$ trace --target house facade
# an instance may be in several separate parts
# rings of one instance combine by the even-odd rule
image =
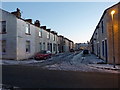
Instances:
[[[82,50],[86,49],[89,50],[88,43],[75,43],[75,50]]]
[[[76,48],[74,46],[74,42],[70,40],[69,39],[64,37],[65,36],[59,35],[58,38],[58,51],[61,53],[65,52],[69,52],[70,50]]]
[[[107,62],[105,63],[109,63],[114,64],[112,63],[120,64],[120,46],[119,48],[120,44],[120,3],[116,3],[118,4],[114,5],[111,7],[105,10],[94,32],[90,41],[91,48],[91,52],[95,54],[100,58],[101,58]],[[114,15],[110,12],[113,12],[114,10]]]
[[[61,49],[57,46],[62,43],[59,41],[59,37],[57,32],[53,31],[50,30],[52,29],[47,29],[46,26],[41,26],[39,20],[37,20],[33,23],[32,24],[32,19],[22,19],[21,16],[20,10],[18,9],[14,12],[12,12],[10,13],[4,10],[0,9],[0,13],[3,15],[0,18],[0,51],[1,56],[0,58],[5,59],[10,59],[21,60],[30,58],[34,56],[34,55],[42,50],[48,50],[52,52],[54,54],[58,53],[60,50]]]

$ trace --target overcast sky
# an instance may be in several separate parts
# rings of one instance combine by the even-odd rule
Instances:
[[[36,20],[40,20],[41,24],[47,26],[47,28],[50,28],[55,31],[58,32],[59,35],[62,35],[75,42],[76,43],[80,43],[89,41],[95,29],[95,28],[99,21],[105,9],[117,3],[113,2],[73,2],[75,3],[71,2],[5,2],[3,3],[2,4],[2,8],[7,11],[11,12],[16,10],[16,8],[18,8],[20,9],[22,14],[22,18],[26,18],[26,19],[30,18],[33,19],[33,23]]]

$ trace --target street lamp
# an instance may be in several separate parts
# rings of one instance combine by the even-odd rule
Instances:
[[[113,25],[114,23],[113,22],[114,18],[115,10],[113,10],[111,11],[112,23],[112,35],[113,39],[112,37],[113,41],[113,66],[115,69],[115,58],[114,45],[114,29]]]

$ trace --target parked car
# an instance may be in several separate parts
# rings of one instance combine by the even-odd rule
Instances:
[[[83,54],[89,54],[89,50],[83,50]]]
[[[74,49],[70,49],[70,52],[74,52]]]
[[[41,52],[40,50],[40,52],[36,54],[34,58],[37,60],[43,59],[47,59],[51,57],[52,54],[51,51],[42,50]]]

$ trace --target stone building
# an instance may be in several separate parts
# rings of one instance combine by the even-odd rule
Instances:
[[[32,24],[32,19],[25,19],[21,18],[21,14],[19,9],[17,8],[18,9],[14,12],[11,12],[11,13],[4,10],[0,9],[0,16],[2,13],[2,16],[0,18],[0,56],[1,54],[0,58],[5,59],[10,59],[21,60],[30,58],[34,56],[34,55],[42,50],[48,50],[52,52],[54,54],[58,53],[59,50],[58,45],[62,43],[59,40],[57,32],[53,31],[50,30],[52,29],[47,29],[46,26],[41,26],[39,20],[37,20],[33,23]]]
[[[94,32],[90,41],[91,48],[91,52],[95,54],[100,58],[104,59],[107,62],[105,63],[109,63],[114,64],[112,63],[120,64],[120,46],[119,48],[120,44],[120,2],[116,4],[109,8],[105,10]]]
[[[89,50],[88,47],[88,43],[75,43],[75,50],[85,50],[85,49]]]
[[[74,49],[74,42],[70,40],[69,39],[64,37],[65,36],[59,35],[58,38],[58,49],[59,53],[68,52],[72,49]]]

